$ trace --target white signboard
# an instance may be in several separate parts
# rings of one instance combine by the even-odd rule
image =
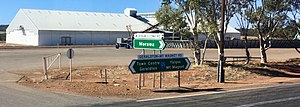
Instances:
[[[163,39],[164,38],[164,34],[162,33],[135,33],[134,36],[135,39]]]
[[[137,59],[156,59],[171,58],[182,58],[183,56],[183,54],[182,53],[178,53],[176,54],[153,54],[139,55],[138,54]]]

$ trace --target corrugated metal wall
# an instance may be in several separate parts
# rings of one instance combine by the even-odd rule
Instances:
[[[61,45],[63,44],[61,39],[64,37],[71,37],[71,44],[76,45],[114,45],[116,42],[116,38],[124,37],[128,37],[128,33],[126,32],[90,32],[82,31],[84,32],[78,31],[39,31],[39,46],[54,46],[59,44]]]

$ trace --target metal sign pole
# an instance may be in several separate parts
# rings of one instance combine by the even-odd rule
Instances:
[[[142,74],[139,74],[138,87],[138,89],[141,89],[141,85],[143,84],[141,84],[142,80]],[[144,56],[145,54],[145,50],[143,48],[142,53]]]
[[[70,78],[70,81],[72,81],[72,59],[74,56],[74,52],[71,47],[67,52],[67,57],[69,58],[70,64],[70,70],[69,74],[66,79],[67,79],[69,75]]]
[[[155,88],[155,81],[156,83],[155,73],[153,73],[153,88]],[[155,49],[153,52],[154,56],[155,54]]]
[[[138,88],[141,89],[141,74],[139,74],[139,78],[138,85],[139,83]]]
[[[72,57],[70,60],[70,80],[72,83]]]
[[[145,75],[144,73],[142,79],[143,77],[143,81],[142,86],[145,86]]]
[[[180,71],[178,71],[178,87],[180,87]]]
[[[160,88],[162,88],[162,72],[160,72]],[[162,54],[162,51],[160,49],[160,54]]]
[[[143,82],[142,86],[145,86],[145,74],[141,74],[143,75]],[[143,55],[145,55],[145,50],[143,48]]]

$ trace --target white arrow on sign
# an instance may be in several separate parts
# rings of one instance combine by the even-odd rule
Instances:
[[[129,68],[133,74],[136,73],[136,72],[133,67],[136,62],[137,61],[132,61],[130,64]]]
[[[191,63],[190,62],[188,58],[185,59],[185,60],[187,63],[187,65],[185,69],[188,69],[189,68]]]
[[[164,41],[159,41],[160,45],[159,49],[160,47],[160,49],[164,48],[165,44]]]

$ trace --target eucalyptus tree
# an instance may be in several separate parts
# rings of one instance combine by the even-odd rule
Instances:
[[[290,40],[294,39],[294,38],[296,34],[298,29],[300,29],[300,1],[298,0],[287,0],[288,16],[287,20],[286,21],[285,25],[282,26],[282,28],[277,29],[274,34],[274,37],[283,38],[288,39],[286,40]]]
[[[213,36],[220,52],[220,31],[221,25],[220,27],[221,17],[221,0],[162,0],[162,4],[163,4],[160,10],[163,10],[163,8],[169,8],[169,10],[175,10],[175,12],[170,11],[168,12],[163,13],[166,14],[177,14],[175,15],[170,15],[169,19],[172,20],[171,16],[172,17],[184,17],[185,20],[181,20],[187,22],[194,39],[193,41],[194,45],[194,53],[195,65],[199,65],[200,61],[200,49],[198,37],[199,33],[204,32],[208,35],[209,35]],[[227,29],[227,25],[229,24],[230,20],[237,11],[236,9],[239,4],[238,0],[225,0],[226,1],[225,18],[225,29]],[[163,23],[168,21],[164,20],[160,20],[158,19],[158,21]],[[163,18],[158,15],[157,14],[157,18],[161,18]],[[163,16],[165,15],[159,14]]]
[[[289,5],[288,0],[261,0],[257,1],[250,1],[249,4],[253,10],[253,12],[250,12],[246,13],[252,26],[257,30],[260,45],[261,63],[267,63],[267,56],[266,51],[270,48],[271,44],[271,37],[275,35],[274,34],[277,29],[282,28],[285,24],[288,17],[287,13],[290,8]]]
[[[300,40],[300,1],[298,0],[289,0],[290,8],[289,14],[290,13],[291,14],[289,18],[290,19],[289,22],[290,22],[289,24],[290,26],[288,27],[292,29],[288,29],[288,31],[284,31],[285,34],[286,32],[290,34],[289,31],[291,32],[295,32],[293,33],[295,34],[291,35],[295,37],[292,39],[296,40]],[[300,53],[300,51],[297,47],[295,48],[298,53]]]
[[[156,17],[159,23],[161,23],[167,29],[176,29],[176,27],[179,28],[186,28],[182,30],[184,31],[189,30],[193,36],[194,40],[193,39],[194,48],[193,50],[195,65],[199,65],[200,61],[200,48],[198,38],[198,23],[200,19],[199,17],[200,5],[199,7],[200,1],[198,0],[162,0],[162,7],[156,13]],[[185,23],[187,23],[186,25],[189,27],[185,27]]]
[[[156,18],[160,25],[162,25],[164,30],[171,31],[173,31],[173,37],[175,33],[176,34],[185,36],[189,36],[188,30],[189,32],[189,27],[188,27],[186,22],[186,18],[182,16],[180,11],[177,9],[169,5],[162,5],[162,6],[155,14]]]
[[[291,24],[293,24],[296,28],[300,28],[300,1],[298,0],[288,0],[290,10],[289,11],[290,15],[291,14],[289,17],[289,18],[291,22]]]
[[[237,11],[235,15],[236,21],[239,27],[240,27],[240,31],[243,32],[240,34],[244,36],[245,51],[246,55],[246,58],[247,56],[246,63],[244,64],[248,64],[250,60],[250,53],[247,45],[248,41],[248,33],[250,26],[249,17],[247,15],[248,13],[252,13],[253,11],[253,10],[249,4],[250,3],[254,1],[255,0],[244,0],[239,2],[238,8],[236,8]]]

